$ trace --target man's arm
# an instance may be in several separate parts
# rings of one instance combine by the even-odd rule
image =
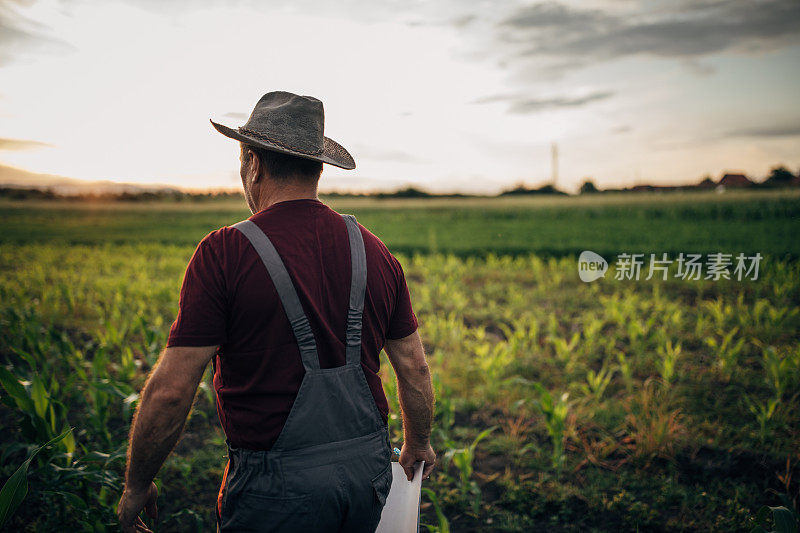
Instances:
[[[430,444],[434,397],[430,373],[419,334],[416,331],[407,337],[395,340],[387,339],[384,348],[397,377],[398,393],[401,408],[404,433],[404,441],[399,462],[403,467],[409,480],[413,478],[413,466],[416,461],[426,461],[422,477],[427,479],[434,466],[436,455]]]
[[[117,509],[123,531],[134,531],[140,520],[137,515],[144,507],[152,517],[155,513],[155,487],[152,482],[160,468],[180,437],[200,381],[208,363],[217,350],[217,346],[200,347],[169,347],[165,349],[157,365],[144,386],[140,402],[131,427],[125,488]]]

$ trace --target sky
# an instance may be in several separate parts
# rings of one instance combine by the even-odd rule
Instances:
[[[238,187],[238,144],[214,131],[209,117],[234,127],[243,125],[258,99],[267,91],[284,90],[320,98],[325,107],[325,134],[349,149],[358,166],[350,172],[326,165],[320,186],[323,191],[372,191],[414,186],[437,192],[494,193],[521,183],[531,187],[552,183],[554,144],[558,149],[556,187],[573,192],[588,178],[604,189],[642,184],[683,184],[735,170],[760,180],[778,163],[798,172],[800,161],[800,3],[796,0],[566,0],[539,2],[451,0],[232,1],[210,0],[0,0],[0,168],[34,184],[44,174],[74,178],[197,188]]]

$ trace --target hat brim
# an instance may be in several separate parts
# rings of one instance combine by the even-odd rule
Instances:
[[[287,154],[306,159],[318,161],[329,164],[348,170],[354,169],[356,167],[354,159],[348,151],[337,142],[327,137],[323,137],[323,152],[317,155],[311,155],[293,150],[276,144],[271,143],[268,141],[244,134],[237,130],[210,120],[211,123],[217,131],[226,136],[252,146]]]

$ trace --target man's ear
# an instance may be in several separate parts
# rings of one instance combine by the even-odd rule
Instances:
[[[260,159],[257,154],[253,150],[250,153],[249,165],[249,169],[252,174],[251,183],[258,183],[262,178],[262,164]]]

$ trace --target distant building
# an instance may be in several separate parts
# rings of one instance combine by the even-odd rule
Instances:
[[[753,185],[753,182],[747,178],[744,174],[736,174],[726,173],[720,180],[717,185],[726,188],[735,188],[748,187]]]

